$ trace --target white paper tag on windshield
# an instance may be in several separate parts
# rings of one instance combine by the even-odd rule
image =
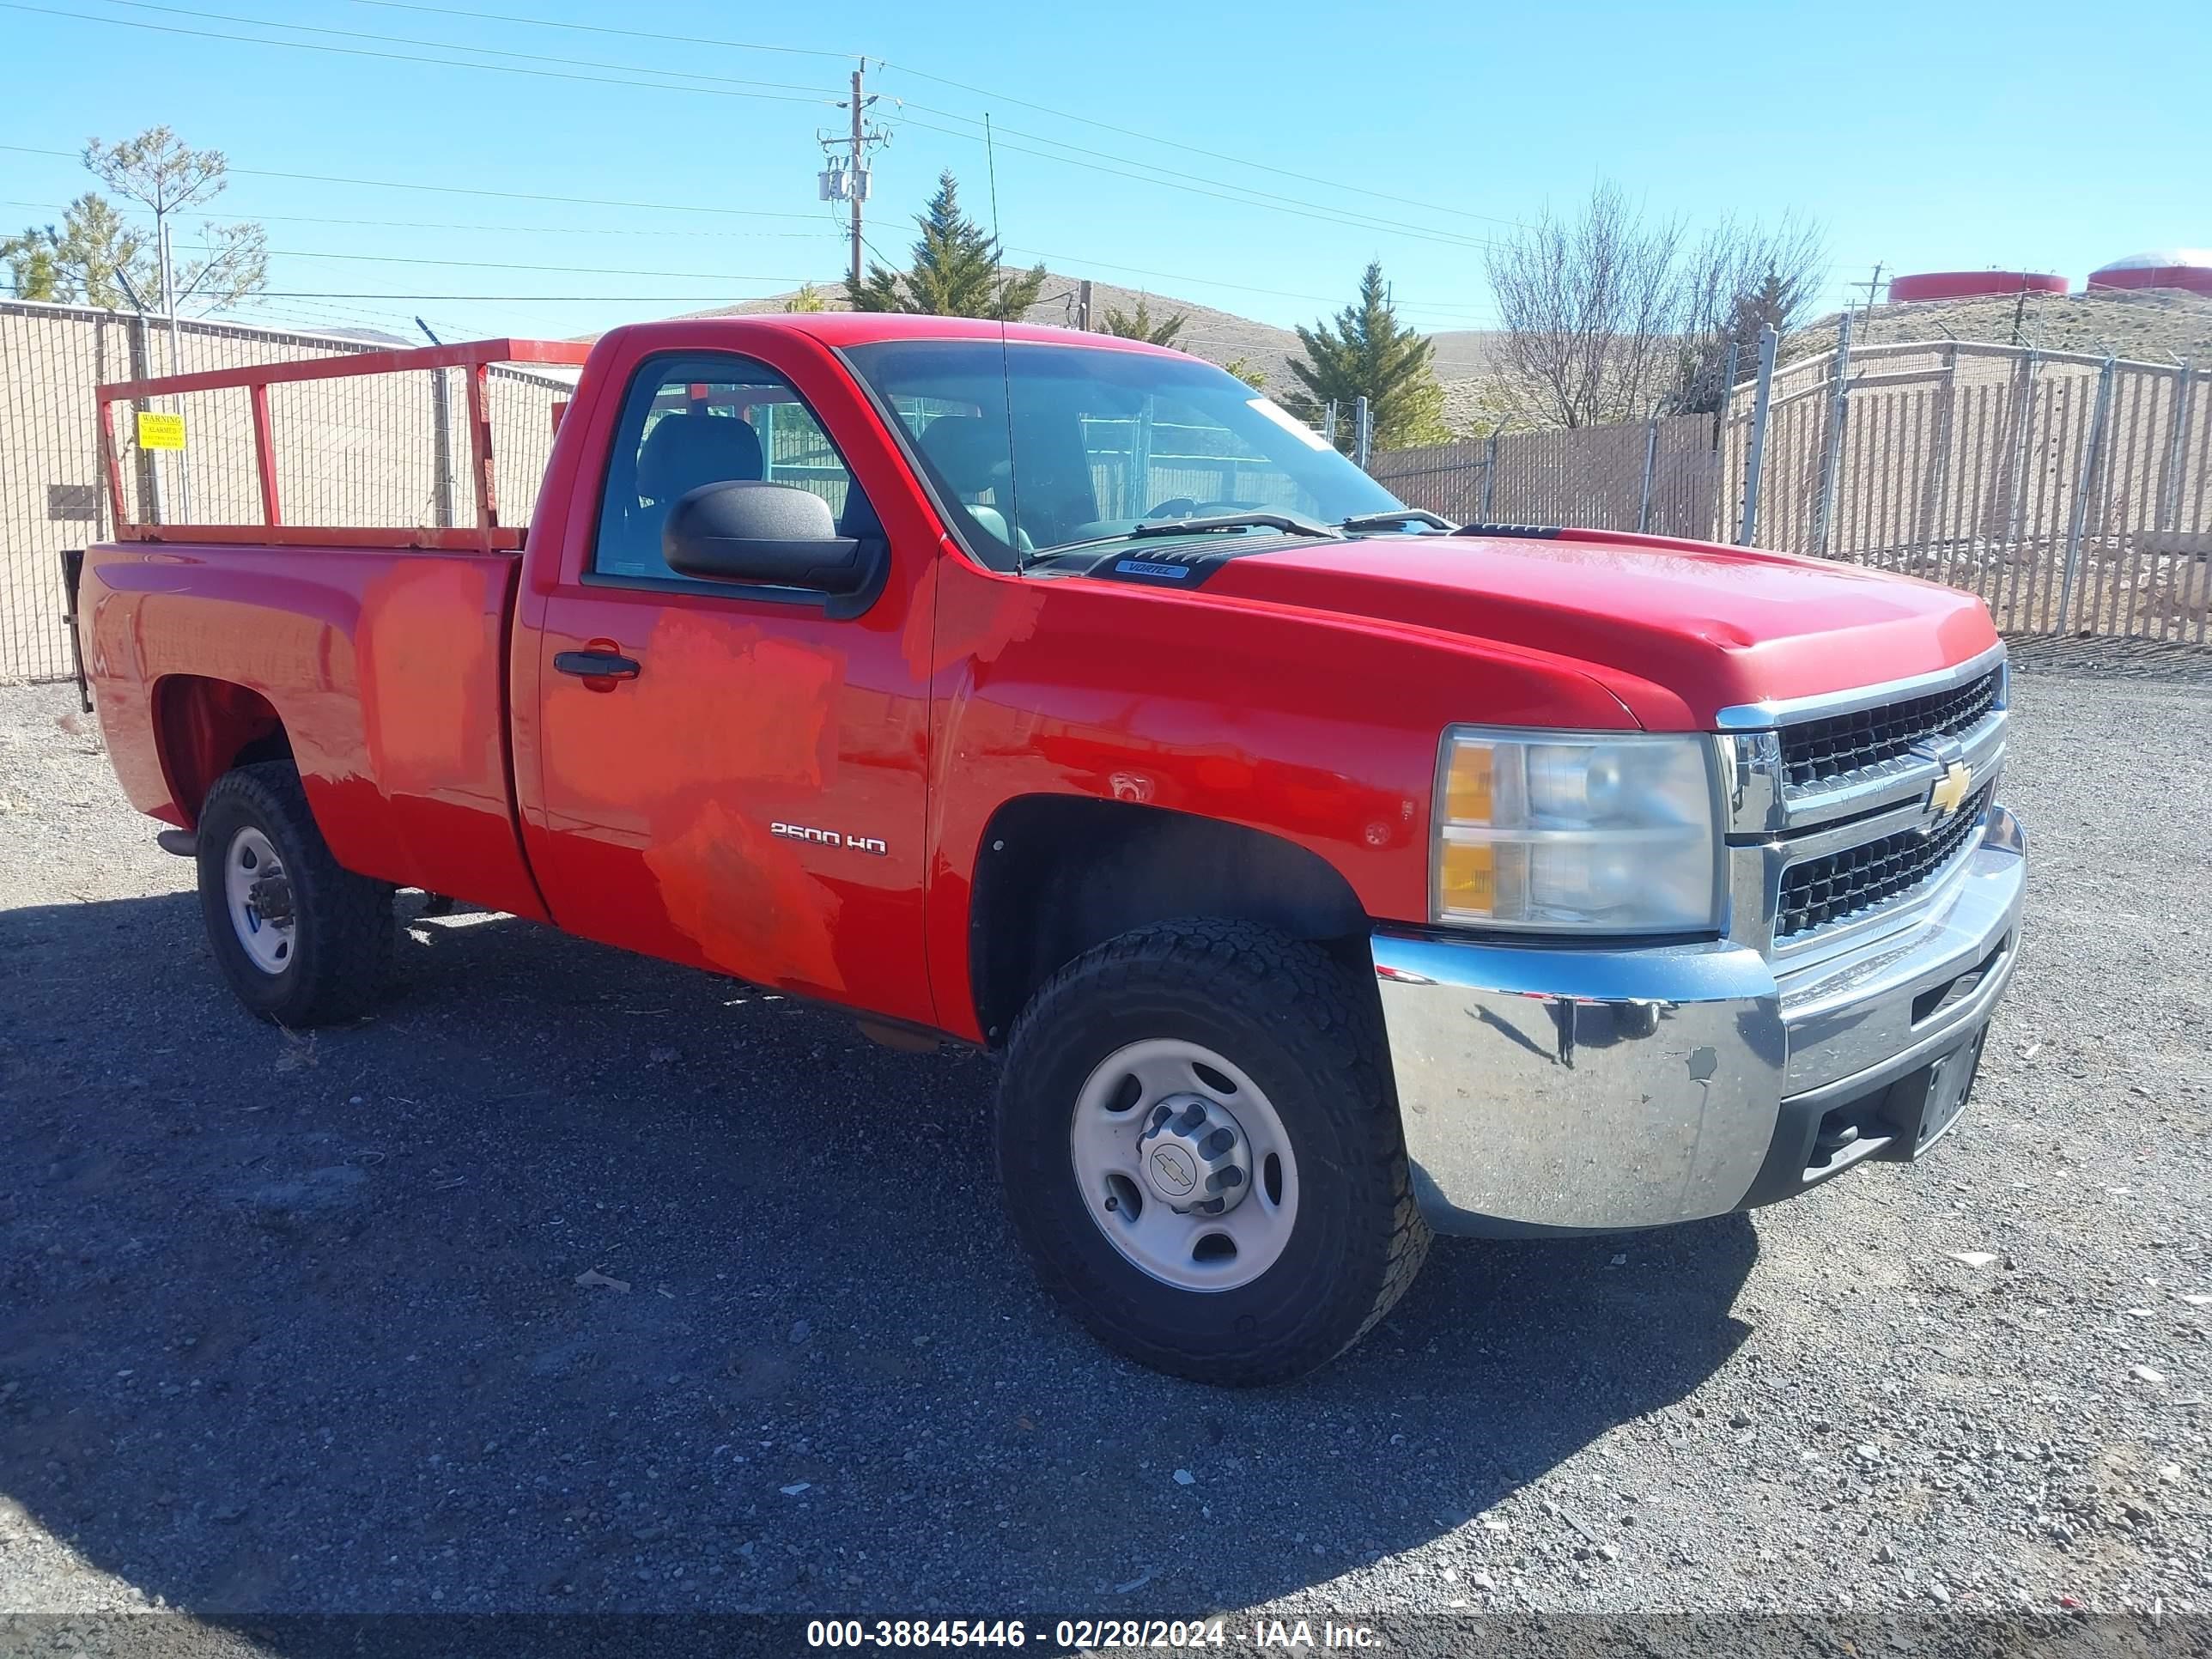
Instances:
[[[1262,396],[1248,399],[1249,406],[1270,421],[1292,434],[1314,450],[1327,450],[1332,447],[1327,440],[1270,399]]]

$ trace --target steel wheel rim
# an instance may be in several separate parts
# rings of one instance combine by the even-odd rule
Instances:
[[[1151,1039],[1124,1046],[1096,1066],[1079,1091],[1070,1129],[1071,1159],[1079,1193],[1096,1225],[1118,1254],[1150,1277],[1181,1290],[1219,1293],[1250,1284],[1274,1265],[1292,1236],[1298,1204],[1297,1171],[1290,1139],[1272,1103],[1246,1073],[1214,1050],[1183,1039]],[[1231,1126],[1242,1138],[1244,1164],[1251,1172],[1240,1199],[1219,1214],[1177,1211],[1158,1170],[1146,1173],[1146,1152],[1163,1144],[1146,1138],[1163,1104],[1182,1108],[1168,1132],[1195,1109],[1206,1110],[1201,1136]],[[1177,1156],[1168,1167],[1178,1184],[1188,1159]],[[1216,1159],[1217,1168],[1236,1162],[1237,1147]]]
[[[295,957],[295,925],[289,913],[275,920],[263,912],[262,905],[268,894],[267,882],[287,879],[281,859],[264,831],[249,825],[235,832],[223,858],[226,908],[240,945],[256,969],[273,976],[288,970]]]

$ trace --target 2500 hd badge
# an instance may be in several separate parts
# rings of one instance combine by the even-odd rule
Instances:
[[[862,852],[878,856],[887,856],[887,843],[880,838],[854,836],[832,830],[774,821],[769,827],[771,835],[777,837]]]

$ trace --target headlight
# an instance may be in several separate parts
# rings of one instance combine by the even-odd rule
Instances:
[[[1720,906],[1716,761],[1712,742],[1701,735],[1531,733],[1455,726],[1445,733],[1435,811],[1433,921],[1526,930],[1588,930],[1628,933],[1698,931],[1717,927]]]

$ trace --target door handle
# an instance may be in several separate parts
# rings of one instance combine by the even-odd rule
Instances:
[[[556,671],[589,680],[623,681],[637,679],[641,667],[636,659],[610,651],[582,650],[556,653],[552,660]]]

